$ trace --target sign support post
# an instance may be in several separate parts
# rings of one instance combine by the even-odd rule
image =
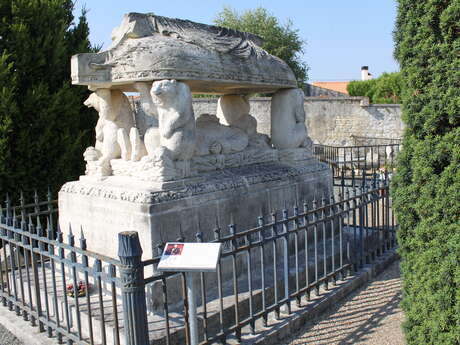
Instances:
[[[216,272],[217,266],[220,257],[221,247],[221,243],[190,243],[176,242],[174,243],[166,243],[166,245],[157,268],[159,271],[180,272],[185,272],[186,286],[187,290],[188,310],[189,320],[188,325],[190,332],[190,345],[198,345],[199,334],[198,333],[197,308],[196,299],[197,294],[195,280],[196,273],[205,272]]]
[[[186,275],[187,294],[188,302],[189,325],[190,331],[190,335],[191,345],[198,345],[198,335],[197,312],[196,299],[197,293],[196,295],[195,280],[195,273],[191,272],[187,272]]]

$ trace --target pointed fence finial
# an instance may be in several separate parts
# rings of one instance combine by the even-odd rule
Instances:
[[[185,241],[185,237],[182,230],[182,225],[183,224],[179,223],[179,237],[177,238],[177,242],[183,242]]]
[[[48,239],[50,240],[54,240],[54,231],[52,227],[52,225],[48,217],[47,220],[47,227],[46,231]]]
[[[164,244],[161,242],[156,245],[157,251],[157,255],[160,256],[162,255],[164,247]]]
[[[220,238],[220,233],[221,231],[219,227],[218,227],[214,229],[214,236],[215,240],[219,240]]]
[[[68,243],[70,246],[74,246],[74,242],[75,242],[71,224],[69,222],[69,228],[68,239]]]
[[[17,220],[16,207],[13,207],[13,214],[12,223],[11,225],[16,228],[17,228]]]
[[[23,191],[21,189],[20,194],[20,204],[21,208],[23,208],[25,204],[25,200]]]
[[[296,202],[293,208],[293,210],[294,216],[298,216],[299,214],[299,208],[297,202]]]
[[[81,226],[80,231],[80,237],[79,241],[80,243],[80,247],[82,250],[86,250],[87,248],[87,244],[86,239],[84,235],[83,229]]]
[[[230,214],[230,224],[233,225],[235,224],[234,219],[234,215],[232,211]]]
[[[36,215],[36,230],[38,235],[41,236],[42,229],[41,220],[39,215]]]
[[[233,223],[229,224],[228,228],[231,235],[234,235],[236,231],[236,225],[232,222]]]
[[[52,194],[50,186],[48,186],[47,191],[47,199],[49,203],[52,199]]]
[[[34,197],[33,195],[34,201],[34,209],[37,214],[40,210],[39,203],[39,198],[38,193],[36,188],[34,191]]]
[[[259,226],[261,230],[259,232],[260,237],[263,242],[265,235],[264,233],[265,231],[264,224],[264,218],[263,216],[259,216],[258,219],[258,228]]]
[[[216,228],[220,228],[220,225],[219,218],[218,214],[216,214],[215,219],[215,224]]]
[[[59,225],[58,224],[57,233],[57,238],[58,242],[62,243],[63,241],[63,234],[61,230]]]

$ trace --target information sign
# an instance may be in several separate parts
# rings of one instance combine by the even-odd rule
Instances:
[[[166,244],[159,263],[157,269],[161,271],[190,272],[212,272],[216,271],[221,249],[221,243],[194,243],[172,242],[165,243]]]

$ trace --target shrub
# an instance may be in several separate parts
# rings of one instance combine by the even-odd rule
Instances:
[[[395,207],[400,225],[398,236],[402,261],[403,295],[402,305],[406,318],[404,326],[408,345],[451,345],[460,344],[460,148],[460,37],[459,33],[460,1],[422,0],[418,1],[398,0],[398,14],[394,35],[396,44],[395,55],[400,63],[402,76],[405,80],[406,87],[402,95],[403,113],[406,129],[396,175],[393,181],[392,192]]]
[[[365,81],[353,81],[348,84],[347,89],[348,93],[352,96],[365,96],[370,98],[370,102],[383,104],[387,103],[400,103],[400,99],[403,86],[403,80],[400,73],[396,72],[391,73],[384,73],[378,78]]]

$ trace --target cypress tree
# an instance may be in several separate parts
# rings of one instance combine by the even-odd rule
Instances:
[[[460,126],[460,0],[398,0],[398,15],[394,34],[396,46],[395,55],[399,62],[406,85],[402,98],[403,104],[403,118],[407,127],[405,133],[397,171],[392,187],[395,208],[400,225],[398,236],[402,260],[403,294],[402,306],[406,316],[405,328],[407,343],[417,345],[448,345],[460,344]]]
[[[74,3],[70,0],[0,0],[0,55],[0,190],[4,192],[18,190],[43,189],[49,186],[56,190],[67,180],[74,179],[84,171],[82,155],[85,148],[90,145],[96,118],[95,114],[84,106],[83,102],[90,92],[83,87],[70,86],[70,59],[73,54],[92,50],[88,37],[89,31],[84,10],[76,26],[72,12]]]

